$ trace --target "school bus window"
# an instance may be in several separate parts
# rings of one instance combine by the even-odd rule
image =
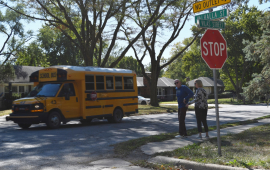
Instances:
[[[55,96],[57,93],[61,85],[61,83],[41,83],[39,84],[30,92],[28,96],[31,97],[37,96],[44,97],[55,97]]]
[[[124,77],[124,89],[133,89],[133,77]]]
[[[85,79],[86,90],[95,90],[94,77],[93,75],[87,75],[86,74]]]
[[[58,96],[59,97],[64,97],[66,93],[65,89],[68,89],[69,96],[76,96],[73,84],[71,83],[68,83],[64,84]],[[65,86],[67,87],[64,87]]]
[[[119,90],[120,88],[122,91],[122,75],[121,77],[117,76],[115,76],[115,88]]]
[[[96,89],[99,90],[104,90],[104,76],[96,76]]]
[[[113,90],[114,89],[113,76],[106,76],[106,89],[109,90]]]

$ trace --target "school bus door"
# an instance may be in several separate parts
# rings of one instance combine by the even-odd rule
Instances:
[[[62,87],[62,88],[58,96],[61,102],[61,110],[65,118],[76,118],[81,116],[80,111],[79,103],[78,98],[78,90],[74,87],[77,87],[72,83],[65,83]],[[68,98],[66,98],[66,93],[69,93]]]

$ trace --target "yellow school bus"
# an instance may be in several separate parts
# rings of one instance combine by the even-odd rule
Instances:
[[[33,124],[46,123],[49,128],[58,128],[62,123],[65,124],[71,120],[78,119],[83,123],[87,123],[91,122],[93,118],[106,119],[110,122],[120,123],[124,115],[138,112],[138,97],[136,78],[136,73],[130,70],[125,69],[103,68],[95,67],[65,66],[54,66],[34,72],[30,76],[30,81],[34,83],[35,88],[29,93],[28,97],[19,99],[14,101],[12,107],[12,113],[6,117],[7,121],[11,120],[18,124],[23,129],[29,128]]]

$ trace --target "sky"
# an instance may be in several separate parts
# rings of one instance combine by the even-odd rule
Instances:
[[[177,39],[172,43],[170,47],[166,49],[163,56],[164,58],[168,58],[171,56],[170,53],[173,44],[174,44],[178,42],[182,42],[185,38],[188,38],[192,36],[191,28],[195,23],[195,17],[191,17],[190,19],[185,25],[183,29]],[[35,35],[38,34],[38,30],[41,28],[42,24],[42,22],[38,21],[34,21],[36,22],[31,22],[29,23],[23,22],[25,30],[25,31],[29,30],[33,30]],[[258,0],[250,0],[249,4],[248,2],[249,7],[254,6],[258,7],[260,10],[264,10],[270,7],[270,2],[265,3],[261,5],[259,4]],[[147,66],[150,62],[150,57],[148,56],[143,60],[143,64]],[[1,35],[0,36],[0,47],[2,47],[2,45],[4,42],[5,38]],[[134,56],[133,51],[131,50],[129,50],[126,55],[127,56]],[[196,13],[196,15],[199,15],[208,12],[202,11],[204,12]],[[221,9],[220,7],[217,7],[212,10],[215,11]],[[2,12],[2,9],[1,10]],[[121,47],[121,44],[120,45]]]

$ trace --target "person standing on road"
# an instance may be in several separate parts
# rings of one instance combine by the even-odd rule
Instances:
[[[185,123],[186,112],[187,110],[186,104],[189,100],[194,94],[187,86],[183,85],[181,85],[181,83],[177,78],[174,82],[174,83],[176,87],[176,93],[178,104],[178,112],[179,130],[179,135],[175,136],[176,138],[183,137],[181,138],[187,137],[187,135]]]
[[[202,139],[202,134],[201,136],[202,130],[201,123],[203,123],[204,129],[206,133],[206,138],[209,139],[208,131],[207,118],[208,105],[207,101],[208,97],[207,92],[202,88],[203,86],[202,81],[198,79],[196,79],[194,84],[197,89],[194,96],[194,99],[187,104],[186,107],[188,107],[188,105],[195,103],[195,111],[197,123],[197,129],[198,127],[199,136],[196,138]]]

